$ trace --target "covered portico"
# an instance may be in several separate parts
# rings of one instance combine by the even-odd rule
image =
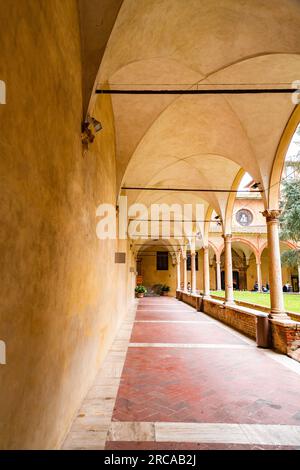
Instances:
[[[0,2],[0,94],[1,129],[0,164],[2,189],[0,262],[3,272],[1,281],[0,364],[2,375],[0,393],[0,443],[2,449],[59,449],[65,441],[65,448],[110,448],[129,434],[130,445],[159,436],[162,442],[176,433],[174,427],[164,428],[174,414],[182,426],[196,422],[198,431],[207,433],[210,425],[227,424],[215,439],[221,439],[235,429],[240,440],[255,433],[255,444],[261,435],[251,425],[286,425],[284,438],[278,439],[273,429],[267,428],[266,446],[274,439],[279,446],[299,444],[299,408],[295,400],[300,358],[300,324],[298,316],[285,309],[282,287],[286,275],[281,266],[282,243],[279,236],[280,188],[287,149],[300,121],[299,89],[295,83],[300,77],[300,1],[294,0],[24,0]],[[270,308],[248,305],[234,298],[238,270],[240,286],[248,287],[257,282],[259,291],[268,282],[271,302]],[[235,381],[246,380],[240,388],[256,388],[258,376],[261,380],[254,402],[247,394],[248,415],[237,392],[231,390],[230,380],[217,383],[223,373],[230,375],[230,360],[236,367]],[[157,282],[171,288],[169,297],[134,298],[138,278],[151,286]],[[214,394],[218,410],[207,414],[206,400],[198,394],[208,375],[206,394]],[[247,203],[239,197],[245,173],[252,178],[251,196]],[[264,228],[263,236],[242,226],[248,218]],[[274,399],[272,388],[281,384],[281,377],[292,386]],[[270,366],[275,382],[266,383],[264,371]],[[257,413],[261,406],[267,409],[268,424]],[[282,353],[278,368],[274,351],[264,349],[268,346]],[[221,289],[224,280],[224,299],[211,292]],[[170,397],[174,409],[161,411]],[[82,403],[81,409],[66,441],[65,437]],[[197,394],[181,402],[173,397]],[[205,416],[205,431],[201,426],[201,413]],[[251,205],[256,200],[262,206],[258,209]],[[131,397],[133,383],[136,395]]]

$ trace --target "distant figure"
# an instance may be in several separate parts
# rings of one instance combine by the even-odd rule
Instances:
[[[189,281],[187,284],[187,290],[190,291],[191,291],[191,284]]]
[[[262,292],[263,292],[265,293],[270,291],[268,289],[267,286],[262,286]]]
[[[267,281],[266,286],[267,291],[271,290],[270,289],[269,283]]]
[[[258,291],[259,289],[258,282],[256,281],[253,288],[253,291]]]
[[[283,288],[283,292],[288,292],[288,288],[287,284],[284,284]]]

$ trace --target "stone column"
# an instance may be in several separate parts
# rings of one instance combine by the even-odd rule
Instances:
[[[222,261],[218,260],[216,262],[216,279],[217,283],[216,288],[219,292],[220,291],[222,286],[221,285],[221,262]]]
[[[186,293],[187,289],[187,258],[186,253],[182,255],[183,261],[183,289]]]
[[[206,297],[210,297],[210,275],[209,256],[209,247],[204,245],[203,250],[203,296]]]
[[[232,260],[231,241],[232,235],[230,234],[226,234],[228,235],[223,235],[225,247],[225,300],[225,304],[229,304],[229,305],[234,303],[233,287],[233,283]]]
[[[176,259],[177,277],[177,290],[181,290],[181,258],[180,253],[177,253],[176,255]]]
[[[246,290],[247,288],[247,272],[248,266],[244,266],[246,267],[241,267],[239,270],[239,289],[242,290]]]
[[[269,280],[270,288],[271,310],[270,317],[279,318],[281,317],[288,318],[285,312],[282,285],[281,259],[280,255],[279,232],[279,216],[281,212],[280,210],[270,210],[268,209],[263,212],[263,216],[266,217],[267,227],[267,235],[269,254]]]
[[[195,251],[191,251],[191,291],[192,293],[196,293],[196,255]]]
[[[261,292],[262,292],[262,282],[261,267],[261,263],[260,261],[256,261],[257,275],[258,291]]]

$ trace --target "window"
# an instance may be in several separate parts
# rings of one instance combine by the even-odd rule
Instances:
[[[190,271],[191,271],[191,254],[189,253],[187,253],[187,270]],[[196,252],[195,263],[196,267],[196,271],[198,271],[198,252]]]
[[[137,258],[137,272],[140,277],[142,274],[142,260],[141,258]]]
[[[156,265],[157,265],[156,269],[159,270],[168,270],[168,252],[157,251],[159,252],[157,252]]]

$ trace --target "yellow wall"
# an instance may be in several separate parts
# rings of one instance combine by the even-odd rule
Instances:
[[[196,274],[196,283],[198,291],[203,289],[203,250],[199,250],[198,253],[198,270]],[[189,270],[189,274],[188,274],[190,282],[191,282],[191,273]]]
[[[176,278],[176,266],[172,266],[172,258],[169,254],[169,271],[156,271],[156,256],[153,247],[139,253],[139,257],[142,258],[142,270],[143,284],[149,288],[155,284],[168,284],[171,288],[170,295],[175,295],[176,287],[177,283]],[[257,274],[256,259],[253,253],[249,260],[249,266],[247,270],[247,290],[252,290],[257,279]],[[196,274],[196,281],[197,289],[202,291],[203,287],[203,250],[198,250],[198,270]],[[265,249],[262,255],[261,262],[262,284],[265,286],[268,281],[269,283],[268,262],[268,250]],[[216,270],[214,262],[213,260],[210,266],[210,290],[216,290]],[[282,273],[283,285],[287,282],[291,283],[291,270],[283,266],[282,269]],[[187,281],[191,283],[191,271],[187,271]],[[181,283],[183,283],[183,263],[181,260]],[[253,242],[250,235],[249,240]]]
[[[156,271],[156,255],[153,251],[165,251],[161,249],[155,250],[153,248],[146,249],[139,253],[139,256],[142,260],[142,269],[143,285],[150,287],[156,284],[165,284],[169,285],[171,289],[169,295],[175,295],[176,291],[177,281],[176,279],[177,273],[176,265],[172,265],[172,258],[169,254],[169,271]],[[203,290],[203,250],[198,251],[198,270],[196,274],[196,284],[198,290]],[[210,284],[212,289],[216,288],[215,270],[212,265],[210,268]],[[183,263],[181,259],[181,283],[183,283]],[[191,271],[187,271],[187,279],[191,284]]]
[[[86,393],[111,342],[117,327],[132,298],[134,279],[129,270],[132,261],[124,265],[114,265],[115,241],[101,242],[96,237],[95,209],[102,201],[116,203],[114,130],[109,98],[103,98],[96,113],[104,126],[89,154],[82,156],[80,134],[81,116],[81,66],[77,2],[73,0],[64,1],[8,0],[0,5],[1,40],[0,77],[7,84],[7,104],[0,106],[1,131],[0,144],[1,199],[0,265],[2,269],[0,302],[1,306],[0,337],[7,344],[7,365],[0,367],[0,445],[1,449],[16,448],[54,448],[59,446],[81,401]]]
[[[139,253],[139,256],[142,260],[141,265],[143,281],[143,285],[150,287],[156,284],[165,284],[169,286],[171,290],[170,289],[169,295],[175,295],[176,291],[176,264],[174,267],[172,263],[172,258],[169,253],[169,271],[157,270],[156,267],[156,254],[153,252],[160,251],[166,251],[162,249],[155,249],[151,247]]]
[[[257,273],[256,260],[254,255],[251,255],[250,259],[249,260],[249,266],[247,270],[247,290],[251,290],[250,291],[254,288],[254,285],[257,281]],[[263,280],[263,285],[265,285],[266,281]]]
[[[268,265],[269,254],[268,249],[265,249],[262,254],[261,259],[262,279],[263,284],[265,285],[269,278]],[[283,286],[286,282],[287,283],[291,284],[291,280],[292,270],[288,267],[282,265],[282,278]]]
[[[238,230],[238,228],[242,226],[237,222],[236,218],[236,214],[239,210],[244,209],[248,210],[252,213],[253,219],[251,225],[256,226],[266,226],[266,220],[262,213],[264,211],[264,207],[263,200],[254,198],[253,197],[249,198],[244,198],[238,197],[235,201],[232,220],[232,226],[233,230]]]

